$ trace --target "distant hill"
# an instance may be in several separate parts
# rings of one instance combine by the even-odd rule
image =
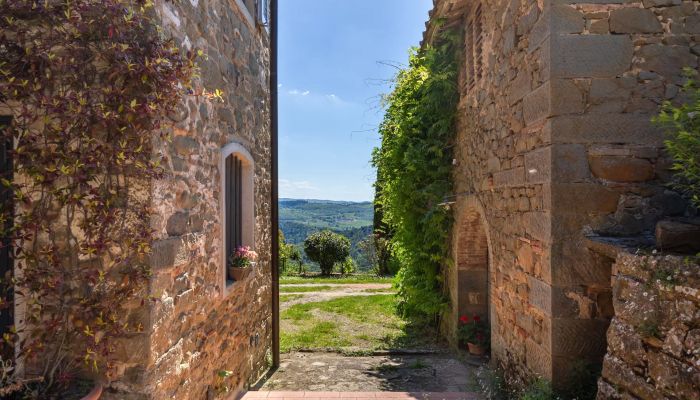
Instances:
[[[351,255],[358,264],[359,269],[368,271],[371,267],[356,245],[371,233],[374,211],[372,202],[357,202],[318,200],[280,199],[279,208],[280,228],[284,233],[287,243],[295,244],[303,250],[303,242],[310,234],[323,229],[328,229],[348,237],[351,242]]]

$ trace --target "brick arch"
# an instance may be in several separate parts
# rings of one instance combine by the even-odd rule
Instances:
[[[474,206],[463,211],[458,221],[455,254],[457,297],[457,315],[478,315],[484,320],[489,320],[490,315],[489,308],[489,244],[486,223],[481,213]]]

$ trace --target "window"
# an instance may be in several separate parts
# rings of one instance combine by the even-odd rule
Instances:
[[[250,23],[254,26],[258,25],[266,27],[269,25],[269,0],[236,0],[239,7],[243,12]]]
[[[12,219],[5,220],[5,226],[0,227],[0,277],[4,277],[12,273],[13,267],[13,260],[11,256],[11,241],[3,234],[12,227]],[[12,143],[0,139],[0,179],[13,180],[13,164],[11,155]],[[0,212],[7,213],[11,216],[13,207],[13,198],[11,190],[0,184]],[[10,327],[14,324],[13,311],[13,307],[7,307],[0,310],[0,335],[7,333]],[[0,133],[11,122],[9,117],[0,116]],[[14,356],[10,350],[10,354],[1,354],[4,360]],[[12,294],[8,292],[8,298],[12,298]]]
[[[481,5],[478,5],[470,16],[467,21],[465,32],[466,52],[467,78],[467,84],[469,89],[473,88],[478,80],[482,77],[483,71],[483,31],[482,10]]]
[[[235,282],[227,272],[228,261],[238,248],[242,246],[246,246],[255,249],[254,237],[255,227],[254,204],[254,162],[250,154],[244,147],[237,143],[231,143],[222,150],[221,168],[222,174],[222,207],[224,267],[223,275],[226,287]]]

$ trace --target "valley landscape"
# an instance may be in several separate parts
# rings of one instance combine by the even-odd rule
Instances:
[[[370,271],[372,267],[366,257],[360,250],[358,244],[371,234],[374,214],[373,204],[369,202],[355,202],[322,200],[288,199],[284,198],[279,201],[280,229],[284,235],[287,243],[297,246],[303,254],[303,242],[311,234],[318,231],[327,229],[347,237],[351,243],[350,255],[356,262],[358,266],[358,272]],[[318,267],[305,260],[311,271],[317,271]]]

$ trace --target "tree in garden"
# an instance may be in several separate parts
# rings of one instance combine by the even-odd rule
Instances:
[[[297,264],[297,271],[298,275],[305,275],[306,271],[303,258],[301,253],[298,247],[294,245],[291,245],[289,259]]]
[[[286,240],[283,232],[280,228],[279,233],[279,264],[280,274],[285,275],[287,272],[287,262],[290,260],[292,245],[286,243]]]
[[[671,102],[665,102],[660,113],[654,120],[658,125],[666,128],[669,138],[665,141],[665,145],[674,162],[672,169],[675,171],[676,181],[673,186],[678,190],[691,199],[694,205],[700,208],[700,85],[696,80],[699,72],[687,68],[686,73],[688,80],[683,89],[683,93],[687,96],[688,102],[675,107]]]
[[[319,264],[323,275],[330,275],[335,264],[345,261],[349,257],[350,243],[349,239],[343,236],[328,230],[324,230],[310,235],[305,241],[304,246],[305,252],[309,259]]]

